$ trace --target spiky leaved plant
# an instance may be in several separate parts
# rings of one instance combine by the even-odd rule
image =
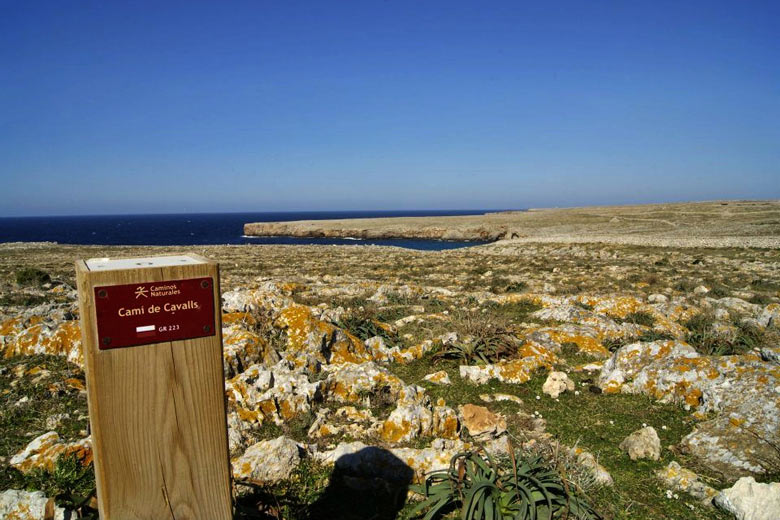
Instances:
[[[451,458],[449,469],[431,472],[422,484],[413,486],[413,490],[423,495],[425,499],[412,511],[413,515],[426,511],[424,520],[431,520],[460,507],[462,520],[549,520],[569,517],[582,520],[593,520],[601,518],[593,509],[570,489],[568,483],[555,470],[548,468],[538,456],[517,458],[512,451],[509,459],[498,465],[488,454],[482,455],[475,452],[463,452]]]

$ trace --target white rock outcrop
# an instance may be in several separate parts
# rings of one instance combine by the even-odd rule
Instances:
[[[719,507],[732,514],[738,520],[777,520],[780,516],[780,483],[774,482],[769,484],[763,483],[757,483],[753,477],[741,477],[732,487],[723,490],[715,496],[714,503]]]

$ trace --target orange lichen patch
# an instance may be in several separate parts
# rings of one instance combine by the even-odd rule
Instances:
[[[622,388],[622,383],[612,380],[602,387],[602,392],[610,394],[615,394],[620,393]]]
[[[278,407],[273,399],[266,399],[259,402],[258,405],[259,410],[267,417],[271,417],[278,412]]]
[[[692,407],[697,407],[701,403],[702,393],[701,389],[695,388],[691,388],[684,394],[683,398],[686,404]]]
[[[257,324],[256,320],[250,313],[244,312],[234,312],[232,313],[226,313],[222,314],[222,322],[223,326],[228,326],[238,324],[246,326],[253,326]]]
[[[47,354],[65,356],[70,361],[82,365],[82,355],[80,345],[81,335],[78,322],[72,321],[65,321],[52,330],[39,323],[21,331],[15,336],[6,337],[3,356],[7,358],[18,355]]]
[[[44,349],[48,352],[53,354],[67,356],[69,360],[82,364],[82,358],[80,345],[81,339],[81,330],[78,322],[74,321],[70,321],[60,324],[51,336],[43,341]],[[75,359],[72,359],[75,355]]]
[[[68,378],[64,380],[65,385],[70,389],[76,390],[82,392],[86,391],[85,385],[83,381],[79,379],[73,378]]]
[[[293,405],[287,400],[284,400],[279,402],[279,410],[281,417],[285,420],[290,420],[296,415],[296,411]]]
[[[594,302],[586,302],[596,307],[597,312],[605,313],[616,318],[624,318],[630,314],[642,311],[654,314],[654,309],[648,305],[631,296],[625,296],[612,299],[598,299]]]
[[[378,320],[372,319],[371,321],[378,327],[385,331],[389,333],[393,333],[395,330],[393,326],[387,323]]]
[[[280,285],[279,288],[283,294],[289,295],[296,291],[304,289],[304,286],[301,284],[293,282],[288,282]]]
[[[572,343],[576,344],[580,352],[601,357],[607,357],[611,354],[600,342],[597,338],[581,335],[573,334],[569,334],[563,331],[552,329],[545,331],[552,340],[560,344],[567,343]]]
[[[43,323],[44,320],[42,316],[36,315],[35,316],[31,316],[28,321],[29,326],[30,325],[37,325]]]
[[[22,321],[20,317],[16,317],[3,321],[0,325],[0,336],[5,336],[16,332],[20,326]]]
[[[513,383],[522,383],[527,382],[535,371],[541,368],[551,369],[558,359],[553,353],[541,346],[529,343],[525,343],[519,350],[520,359],[515,359],[501,362],[495,365],[502,380]]]
[[[500,304],[518,303],[525,302],[533,303],[533,304],[546,307],[552,305],[552,303],[549,297],[543,294],[525,293],[510,293],[495,298],[495,301]]]
[[[286,329],[288,338],[288,344],[291,349],[297,350],[301,350],[305,344],[308,334],[311,330],[311,322],[313,319],[310,308],[306,306],[297,304],[293,304],[282,310],[278,319],[278,323],[281,327]]]
[[[694,370],[700,371],[705,378],[714,379],[720,376],[720,372],[714,367],[710,358],[705,357],[687,358],[677,358],[671,368],[671,369],[681,373],[685,373]]]
[[[379,431],[380,436],[384,441],[392,443],[400,442],[403,439],[407,438],[411,431],[411,426],[408,420],[403,419],[400,424],[388,419],[382,425]]]
[[[315,318],[310,308],[304,305],[292,304],[281,311],[277,324],[286,330],[288,339],[288,348],[295,352],[304,350],[308,347],[319,349],[323,342],[329,346],[331,357],[329,362],[333,364],[350,363],[359,363],[372,360],[372,355],[366,348],[363,342],[347,331],[343,331],[331,324]],[[310,338],[316,338],[315,344],[309,345]]]
[[[242,421],[246,422],[262,424],[265,416],[261,411],[257,410],[251,410],[240,407],[236,409],[238,416]]]
[[[436,424],[436,434],[440,437],[451,439],[454,439],[458,437],[458,422],[457,418],[453,415],[447,415],[444,419],[444,421]]]
[[[729,419],[729,422],[731,426],[736,427],[741,427],[746,421],[744,418],[731,416]]]

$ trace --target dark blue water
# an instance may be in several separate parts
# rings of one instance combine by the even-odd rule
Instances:
[[[365,244],[388,245],[427,250],[439,250],[466,247],[476,243],[470,242],[401,239],[379,240],[360,240],[316,238],[270,237],[243,237],[243,224],[250,222],[412,216],[470,215],[484,213],[491,210],[455,211],[363,211],[341,212],[276,212],[254,213],[83,216],[0,218],[0,242],[31,241],[49,241],[64,244],[99,245],[203,245],[226,244],[331,244],[348,245]]]

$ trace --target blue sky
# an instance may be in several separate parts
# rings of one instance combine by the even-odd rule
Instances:
[[[0,2],[0,215],[295,210],[505,208],[691,200],[780,197],[780,2],[397,2],[92,2],[88,1]]]

